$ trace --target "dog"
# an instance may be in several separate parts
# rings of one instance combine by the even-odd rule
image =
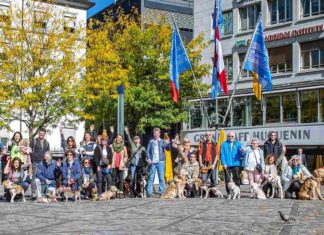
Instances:
[[[43,202],[57,202],[56,195],[56,191],[54,187],[49,187],[46,194],[46,197],[44,198],[48,199]]]
[[[238,199],[240,199],[240,189],[233,181],[229,181],[227,185],[230,192],[228,198],[229,199],[231,199],[232,197],[233,200],[237,198]]]
[[[141,177],[140,184],[140,192],[139,194],[141,198],[146,198],[146,190],[147,182],[145,178],[146,177],[142,175]]]
[[[314,169],[314,174],[313,174],[315,178],[317,178],[322,185],[324,184],[324,167],[320,168],[319,168],[315,170]]]
[[[252,193],[254,196],[254,198],[259,199],[265,200],[266,199],[266,195],[265,194],[258,183],[252,183],[251,185],[252,189]]]
[[[123,193],[125,197],[128,196],[131,190],[130,180],[129,182],[129,180],[125,180],[123,184]]]
[[[173,181],[169,186],[167,190],[165,192],[161,197],[163,199],[169,199],[176,198],[177,194],[177,188],[175,183]]]
[[[283,189],[282,187],[281,180],[280,176],[271,176],[267,178],[266,178],[265,182],[262,185],[262,186],[268,183],[270,183],[272,187],[272,196],[271,194],[270,198],[273,198],[276,190],[274,190],[278,188],[281,200],[282,199],[284,199]]]
[[[76,190],[72,190],[71,187],[61,187],[60,189],[59,187],[59,192],[63,193],[63,194],[65,198],[65,202],[68,202],[69,197],[70,198],[74,198],[76,204],[78,201],[81,202],[81,193],[79,188]]]
[[[182,199],[185,198],[184,194],[186,183],[187,185],[187,178],[188,172],[186,170],[182,169],[181,169],[178,175],[174,177],[174,181],[175,185],[176,185],[178,198]]]
[[[23,202],[26,202],[25,197],[25,193],[23,188],[22,187],[22,186],[12,183],[14,182],[8,181],[4,181],[3,184],[5,190],[6,188],[9,192],[11,196],[11,198],[10,202],[13,203],[15,198],[19,193],[22,197]]]
[[[91,193],[92,202],[93,201],[98,201],[99,199],[97,191],[97,188],[92,188]]]
[[[109,190],[105,192],[100,195],[100,199],[99,199],[100,201],[104,200],[108,200],[115,199],[117,195],[118,190],[116,186],[111,186],[110,190]]]
[[[303,200],[316,200],[318,199],[323,200],[320,190],[321,184],[321,178],[316,178],[312,176],[304,180],[303,184],[302,184],[299,192],[298,193],[298,199]]]
[[[248,185],[249,183],[248,177],[248,173],[244,170],[242,172],[241,170],[240,177],[239,175],[242,184],[244,185]]]
[[[210,192],[212,192],[219,197],[223,198],[223,194],[215,187],[210,187],[206,184],[200,187],[201,196],[200,197],[201,199],[203,196],[203,192],[205,192],[205,194],[206,194],[204,198],[207,199],[209,195]]]

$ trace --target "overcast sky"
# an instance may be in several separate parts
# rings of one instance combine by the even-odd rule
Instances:
[[[114,2],[114,0],[92,0],[90,1],[95,2],[96,5],[91,8],[87,11],[87,16],[88,18],[95,14],[107,6]]]

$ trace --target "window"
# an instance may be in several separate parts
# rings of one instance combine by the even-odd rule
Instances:
[[[288,93],[290,94],[286,94],[282,95],[283,111],[283,122],[296,122],[298,121],[297,114],[296,95],[296,93]]]
[[[223,12],[222,14],[223,18],[222,33],[223,37],[224,36],[233,34],[233,12],[231,11],[227,12]]]
[[[218,110],[220,115],[219,116],[219,123],[223,123],[224,118],[227,110],[228,104],[228,99],[226,98],[224,99],[219,99],[218,102]],[[229,112],[226,118],[225,125],[225,127],[227,127],[231,125],[230,118],[230,112]]]
[[[246,118],[247,114],[246,109],[247,101],[247,97],[239,97],[233,99],[233,126],[246,126]]]
[[[315,15],[323,14],[324,12],[324,0],[301,0],[302,6],[301,5],[302,11],[302,15],[303,17],[307,17]]]
[[[71,33],[75,33],[76,22],[74,21],[76,20],[74,16],[64,16],[65,21],[64,26],[64,31]]]
[[[227,78],[226,76],[227,80],[228,81],[232,81],[233,79],[233,62],[232,55],[228,56],[224,56],[224,64],[226,72]]]
[[[197,128],[201,128],[202,122],[201,110],[200,103],[198,102],[192,102],[190,106],[190,128],[193,129]]]
[[[301,122],[303,123],[307,123],[318,122],[318,90],[310,90],[308,91],[301,91],[300,95],[301,99]]]
[[[271,18],[270,21],[271,24],[275,24],[284,22],[291,21],[292,19],[292,0],[272,0],[270,1],[269,2],[269,6]]]
[[[245,78],[252,77],[252,72],[248,71],[243,69],[242,74],[241,73],[242,78]],[[239,68],[240,70],[244,61],[245,53],[243,54],[239,54],[240,68]]]
[[[46,32],[47,22],[47,18],[46,13],[39,11],[35,11],[34,16],[34,23],[33,25],[36,30],[37,31]]]
[[[239,9],[240,21],[240,31],[251,30],[249,29],[254,29],[255,26],[257,22],[261,8],[261,4],[254,4],[256,5],[251,5],[247,7]]]
[[[261,101],[257,100],[255,96],[250,96],[248,100],[248,105],[249,109],[248,114],[252,116],[248,119],[250,120],[249,126],[259,126],[263,124],[263,116],[261,104]]]
[[[276,123],[280,122],[280,96],[269,96],[271,97],[266,97],[266,123]]]
[[[272,48],[268,49],[269,59],[269,63],[271,71],[272,74],[289,72],[292,71],[292,47],[293,46],[289,45],[287,46]]]
[[[314,41],[301,44],[301,68],[304,69],[310,69],[315,68],[324,67],[324,40],[320,40],[318,41]]]
[[[320,121],[323,122],[324,122],[324,89],[321,89],[319,90],[320,94],[320,98],[319,102],[320,108],[320,119],[321,117]]]

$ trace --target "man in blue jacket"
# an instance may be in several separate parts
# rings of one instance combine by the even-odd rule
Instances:
[[[159,180],[159,191],[160,197],[164,192],[164,185],[165,159],[165,155],[164,150],[170,150],[170,139],[168,138],[164,140],[160,139],[160,134],[161,132],[159,128],[154,128],[153,131],[153,136],[154,138],[149,141],[147,148],[146,155],[146,159],[149,166],[149,176],[147,188],[147,197],[151,197],[152,195],[154,177],[157,169]]]
[[[44,155],[43,160],[38,165],[38,166],[35,177],[35,181],[37,193],[37,199],[40,200],[42,199],[42,185],[44,185],[44,189],[43,193],[46,193],[49,189],[53,191],[55,194],[56,182],[58,177],[61,173],[60,168],[60,162],[55,162],[57,161],[53,160],[49,151],[46,151]]]
[[[244,156],[245,154],[239,141],[235,139],[235,132],[231,131],[232,132],[229,132],[227,140],[221,145],[221,154],[220,152],[221,158],[221,162],[223,166],[225,175],[226,191],[229,196],[230,192],[228,188],[228,182],[232,181],[233,180],[237,186],[240,186],[239,173],[239,168],[241,164],[240,158]]]

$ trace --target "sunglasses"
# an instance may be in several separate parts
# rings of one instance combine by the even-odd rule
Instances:
[[[230,137],[235,137],[233,136],[229,135],[231,136],[227,136]]]
[[[190,141],[184,141],[184,143],[190,143]]]
[[[213,134],[206,134],[206,136],[211,136]]]
[[[67,156],[73,156],[73,154],[67,154]]]
[[[69,142],[73,142],[73,140],[71,139],[66,140]]]
[[[86,161],[85,160],[84,164],[90,164],[90,162]]]
[[[256,143],[250,143],[253,145],[258,144]]]

